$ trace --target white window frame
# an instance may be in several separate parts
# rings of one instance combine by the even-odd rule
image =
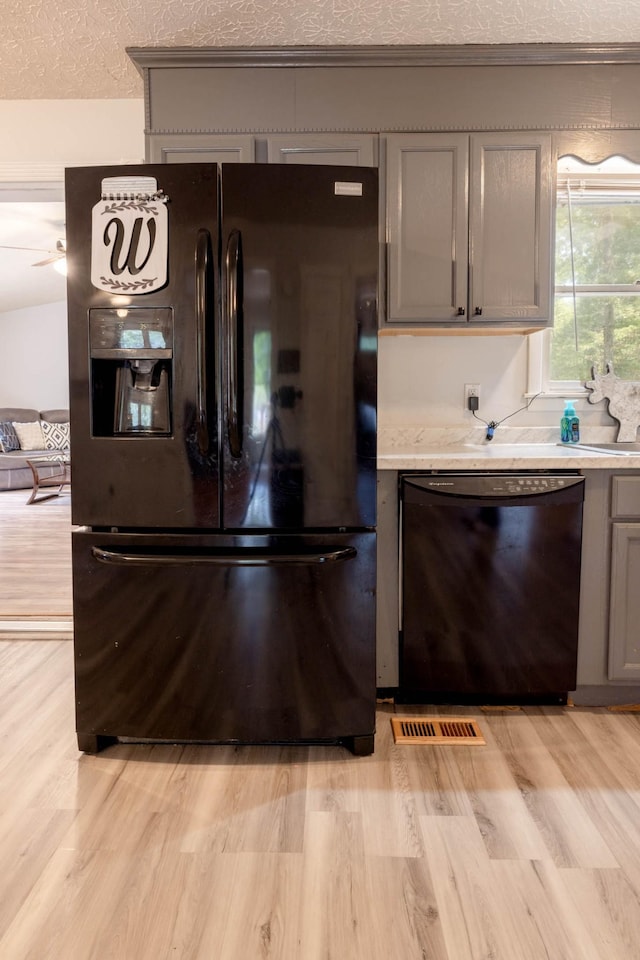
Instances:
[[[640,166],[640,130],[612,131],[592,131],[585,137],[566,131],[554,135],[554,167],[557,171],[558,160],[563,156],[573,155],[589,163],[597,164],[614,155],[624,156]],[[528,336],[527,397],[537,396],[553,398],[580,399],[590,395],[581,381],[549,381],[549,373],[552,327],[532,334]],[[552,218],[552,254],[555,247],[555,221],[557,173],[553,193],[554,214]],[[610,292],[627,292],[623,287],[612,287]],[[555,299],[555,284],[552,276],[551,287]],[[552,255],[552,270],[555,270],[555,260]]]

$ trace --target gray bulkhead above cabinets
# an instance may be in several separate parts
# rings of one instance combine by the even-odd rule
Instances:
[[[561,152],[597,153],[604,139],[614,144],[640,130],[640,44],[594,45],[524,44],[408,47],[129,48],[128,53],[145,80],[146,158],[150,162],[289,162],[379,165],[381,172],[381,218],[385,225],[387,302],[382,332],[452,330],[475,332],[529,332],[549,324],[555,160]],[[425,187],[426,179],[439,184],[436,192]]]
[[[196,48],[129,48],[128,54],[144,77],[147,134],[176,133],[347,132],[481,130],[640,127],[640,102],[636,94],[640,77],[640,44],[600,45],[522,44],[494,45],[382,47]]]

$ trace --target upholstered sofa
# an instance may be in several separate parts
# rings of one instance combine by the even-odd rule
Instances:
[[[33,484],[33,474],[26,460],[59,455],[68,457],[70,453],[69,440],[69,411],[64,409],[53,409],[40,411],[28,408],[0,407],[0,490],[30,488]],[[10,426],[19,423],[17,434]],[[21,442],[19,432],[26,449],[21,446],[14,447]],[[56,472],[56,467],[52,465],[50,475]],[[47,468],[40,475],[47,476]]]

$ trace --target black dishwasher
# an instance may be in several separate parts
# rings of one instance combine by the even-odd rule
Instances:
[[[574,472],[453,473],[405,474],[400,477],[402,502],[402,599],[399,701],[445,703],[565,703],[576,682],[577,643],[584,478]]]

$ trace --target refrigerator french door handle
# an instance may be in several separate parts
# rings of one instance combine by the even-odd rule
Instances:
[[[125,550],[111,550],[94,545],[91,549],[93,558],[102,563],[125,566],[144,565],[156,565],[160,566],[177,565],[249,566],[267,566],[302,565],[344,562],[357,557],[357,550],[353,547],[335,548],[317,552],[281,554],[266,552],[249,553],[245,550],[236,553],[178,554],[171,552],[129,553]]]
[[[197,235],[195,258],[195,302],[196,324],[196,429],[198,446],[201,454],[205,457],[209,450],[209,438],[207,417],[206,388],[206,346],[207,292],[207,277],[209,266],[210,235],[208,230],[200,228]]]
[[[242,300],[241,290],[242,274],[242,254],[241,233],[234,229],[230,234],[227,242],[225,267],[226,271],[226,333],[227,355],[226,398],[228,440],[231,456],[238,460],[242,454],[241,400],[242,396],[241,373],[239,365],[239,348]]]

